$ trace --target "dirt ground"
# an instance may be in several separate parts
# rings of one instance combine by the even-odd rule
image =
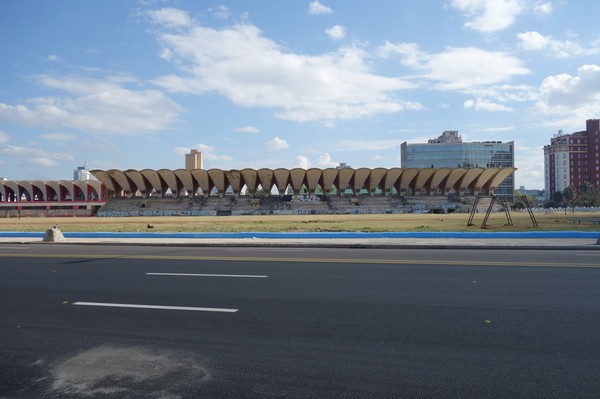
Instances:
[[[83,232],[95,231],[120,232],[154,231],[159,232],[239,232],[246,231],[255,232],[328,231],[332,232],[347,231],[378,232],[403,231],[480,231],[485,214],[479,213],[475,215],[472,226],[467,226],[470,214],[395,214],[373,215],[301,215],[234,216],[152,217],[126,217],[116,218],[82,217],[24,218],[0,218],[0,231],[27,231],[42,232],[55,225],[59,225],[62,231]],[[511,212],[513,226],[507,225],[508,219],[502,211],[490,214],[486,230],[491,231],[533,231],[537,230],[556,231],[564,230],[587,231],[600,231],[600,213],[566,213],[534,214],[539,227],[535,228],[527,212]]]

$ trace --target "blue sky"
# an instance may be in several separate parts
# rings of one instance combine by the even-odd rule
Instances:
[[[0,30],[2,57],[0,64],[0,176],[15,180],[71,179],[73,169],[85,163],[89,169],[175,169],[184,167],[184,153],[193,148],[203,151],[205,169],[332,167],[343,161],[353,167],[400,167],[400,144],[425,142],[447,130],[458,130],[464,141],[515,141],[516,185],[543,189],[543,147],[560,128],[566,133],[585,129],[585,120],[600,117],[600,2],[565,0],[535,0],[355,1],[339,0],[239,1],[67,0],[5,0],[0,6]]]

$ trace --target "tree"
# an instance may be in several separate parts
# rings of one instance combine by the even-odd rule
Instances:
[[[533,196],[525,194],[520,193],[519,191],[515,190],[514,193],[514,201],[512,207],[512,209],[518,210],[526,208],[526,204],[525,199],[526,199],[530,206],[535,208],[538,204],[538,200]]]
[[[563,193],[558,191],[553,193],[550,200],[546,205],[548,207],[554,208],[558,208],[564,206],[564,202]]]
[[[583,182],[579,189],[579,205],[584,206],[592,207],[596,206],[600,206],[600,187],[594,186],[588,182]]]
[[[572,208],[572,212],[574,212],[574,209],[577,204],[578,197],[578,193],[576,189],[571,186],[569,186],[563,190],[563,203],[565,207],[569,206]]]

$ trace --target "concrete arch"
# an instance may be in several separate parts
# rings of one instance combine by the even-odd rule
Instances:
[[[473,186],[473,194],[477,194],[482,191],[485,184],[494,177],[497,173],[497,169],[484,169],[482,173],[481,172],[475,180]]]
[[[3,181],[0,181],[0,202],[8,202],[6,187]]]
[[[0,181],[0,202],[8,202],[8,197],[6,194],[6,186],[5,186],[3,181]]]
[[[274,184],[274,171],[266,168],[262,168],[257,171],[259,183],[261,185],[265,195],[269,196]]]
[[[145,169],[140,171],[143,177],[150,183],[152,187],[152,191],[148,195],[152,194],[153,190],[158,197],[163,197],[167,189],[167,185],[160,177],[157,171],[150,169]]]
[[[273,171],[274,178],[276,186],[280,194],[281,195],[285,194],[288,185],[290,185],[290,170],[282,168],[278,168]]]
[[[193,196],[198,189],[198,185],[194,184],[194,180],[189,170],[183,169],[178,169],[173,172],[178,181],[178,186],[187,191],[187,196]]]
[[[348,168],[338,170],[337,186],[339,193],[343,195],[346,189],[346,188],[350,187],[354,191],[354,186],[353,182],[354,178],[354,169]]]
[[[331,192],[331,188],[334,187],[338,178],[338,173],[339,171],[335,168],[327,168],[322,171],[322,186],[325,194],[329,194]],[[335,187],[337,188],[339,194],[339,187]]]
[[[209,180],[212,181],[212,185],[217,191],[218,196],[223,197],[226,189],[225,184],[225,175],[222,169],[209,169],[208,172]],[[204,195],[210,195],[210,192]]]
[[[369,187],[369,180],[371,173],[371,169],[367,168],[359,168],[354,171],[353,185],[353,189],[355,196],[358,196],[363,188],[370,192]]]
[[[78,180],[72,182],[74,195],[73,200],[83,201],[87,201],[89,196],[88,191],[88,186],[87,181]],[[79,194],[81,194],[81,198],[80,196]]]
[[[489,193],[494,193],[497,187],[509,176],[517,170],[513,167],[508,167],[504,168],[497,169],[497,173],[485,184],[484,189]]]
[[[21,197],[19,187],[16,181],[7,181],[3,183],[6,188],[7,193],[7,197],[13,198],[11,202],[19,202],[21,201]]]
[[[398,192],[401,193],[403,190],[407,195],[409,188],[413,194],[416,192],[415,188],[414,181],[417,176],[419,172],[419,169],[413,168],[405,169],[399,179],[399,188]]]
[[[32,201],[33,199],[32,187],[30,182],[26,181],[18,181],[16,182],[17,186],[17,190],[19,198],[19,201],[22,201],[24,196],[26,201]]]
[[[50,201],[61,201],[65,199],[62,197],[61,188],[57,181],[47,181],[46,183],[47,187],[47,191],[48,197]]]
[[[239,170],[230,170],[224,172],[225,174],[226,180],[229,186],[231,186],[234,195],[238,197],[243,185],[243,181],[241,173]]]
[[[255,195],[258,185],[258,173],[255,169],[246,168],[240,171],[243,182],[246,186],[248,194],[253,197]]]
[[[101,200],[103,195],[103,187],[100,181],[90,180],[88,182],[87,180],[88,188],[87,190],[88,194],[88,200]]]
[[[385,176],[384,183],[384,191],[388,196],[392,188],[394,188],[400,194],[400,178],[404,171],[404,169],[400,168],[390,168],[387,172]]]
[[[92,170],[91,173],[102,183],[105,188],[105,196],[110,197],[115,196],[117,192],[117,184],[108,173],[107,171],[101,170]]]
[[[212,185],[208,176],[208,171],[201,169],[195,169],[190,171],[192,177],[195,182],[195,184],[198,187],[193,194],[194,196],[199,189],[202,190],[203,195],[208,196],[212,190],[214,186]]]
[[[452,170],[448,176],[445,185],[444,190],[446,194],[453,189],[455,193],[460,194],[460,183],[465,174],[467,173],[468,169],[462,168],[458,168]]]
[[[152,185],[148,181],[141,173],[139,170],[129,169],[124,172],[128,178],[135,186],[135,191],[137,192],[139,191],[142,197],[146,198],[150,194],[152,190]]]
[[[472,168],[467,170],[461,181],[460,188],[460,192],[461,194],[467,191],[472,194],[475,194],[474,183],[477,178],[483,170],[482,168]]]
[[[448,176],[451,172],[451,168],[442,168],[440,169],[436,169],[431,179],[429,188],[430,192],[434,192],[440,190],[443,195],[446,191],[446,187],[444,182],[447,181]]]
[[[161,179],[164,181],[174,197],[179,197],[181,191],[184,185],[180,183],[176,177],[174,171],[169,169],[161,169],[157,171],[157,172]]]
[[[123,190],[127,197],[131,197],[135,192],[130,181],[127,177],[123,171],[116,169],[112,169],[107,171],[108,173],[120,188],[119,191]]]
[[[70,201],[74,200],[75,196],[74,186],[73,185],[73,181],[67,180],[61,180],[59,181],[58,182],[60,187],[61,193],[63,200],[69,200],[68,196],[70,196]]]
[[[317,186],[320,186],[324,193],[325,191],[325,187],[323,187],[323,170],[316,168],[311,168],[306,171],[306,184],[310,194],[315,194]]]
[[[431,180],[436,170],[437,169],[431,168],[423,168],[425,169],[420,169],[415,180],[414,185],[415,193],[422,191],[426,192],[427,196],[431,194]]]
[[[306,180],[306,169],[300,168],[295,168],[290,171],[290,183],[294,194],[300,193],[302,186],[305,185],[308,187]]]
[[[32,181],[31,183],[33,194],[33,199],[37,195],[40,201],[47,201],[47,185],[45,182],[41,181]]]
[[[102,185],[99,181],[89,180],[84,181],[82,180],[73,181],[74,191],[77,191],[77,190],[83,194],[84,201],[88,201],[99,200],[101,197],[101,193]],[[75,193],[76,198],[78,197],[76,192]]]
[[[382,183],[387,173],[387,169],[383,168],[376,168],[371,171],[369,179],[369,185],[368,189],[370,195],[374,195],[376,190],[379,188],[383,191],[385,191],[384,187]]]

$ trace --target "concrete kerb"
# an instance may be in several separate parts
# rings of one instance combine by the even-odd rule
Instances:
[[[0,242],[16,244],[73,245],[81,244],[92,245],[129,245],[197,247],[259,247],[340,248],[409,249],[507,249],[599,250],[600,246],[597,232],[557,232],[489,233],[462,233],[458,232],[440,233],[423,232],[369,233],[348,232],[340,233],[166,233],[64,233],[66,241],[60,242],[41,242],[42,233],[0,232]]]

